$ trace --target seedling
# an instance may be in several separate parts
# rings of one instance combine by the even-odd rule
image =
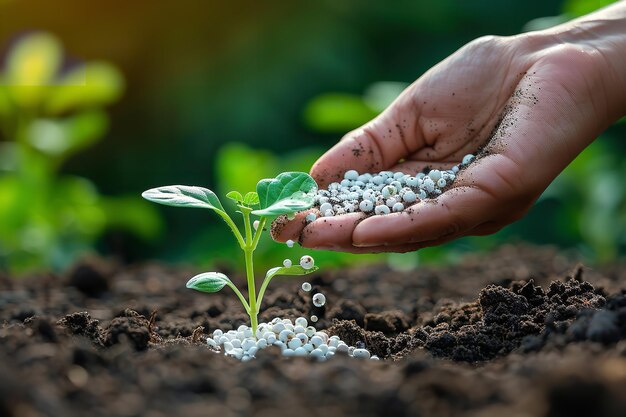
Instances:
[[[253,256],[267,221],[278,215],[293,215],[297,212],[312,207],[315,201],[314,197],[318,187],[312,177],[303,172],[286,172],[272,179],[264,179],[258,182],[255,192],[249,192],[244,195],[234,190],[225,195],[235,202],[243,219],[243,233],[238,227],[226,211],[215,193],[205,188],[179,185],[160,187],[145,191],[142,195],[147,200],[168,206],[202,208],[212,210],[220,216],[230,228],[244,254],[247,285],[248,289],[248,301],[227,276],[218,272],[207,272],[196,275],[188,281],[187,287],[201,292],[214,293],[227,286],[233,290],[240,300],[251,320],[252,335],[257,336],[258,316],[262,299],[271,280],[278,275],[299,276],[308,274],[317,270],[311,257],[304,257],[299,265],[286,265],[268,270],[257,294],[253,263]],[[256,221],[251,221],[251,216],[258,216],[258,227],[252,228]]]

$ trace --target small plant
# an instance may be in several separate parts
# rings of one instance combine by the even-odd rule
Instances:
[[[299,211],[313,207],[317,184],[308,174],[300,172],[283,173],[272,179],[264,179],[258,182],[255,192],[248,192],[245,196],[236,191],[229,192],[226,196],[235,202],[243,219],[243,234],[225,210],[216,194],[210,190],[201,187],[176,185],[156,188],[145,191],[142,195],[147,200],[168,206],[202,208],[213,210],[223,219],[230,228],[244,254],[246,275],[248,290],[248,301],[227,276],[218,272],[208,272],[199,274],[188,280],[187,287],[201,292],[214,293],[227,286],[231,288],[239,298],[250,318],[253,335],[256,336],[258,323],[257,319],[264,294],[272,278],[278,275],[300,276],[308,274],[317,270],[310,255],[303,257],[299,265],[291,265],[272,268],[266,274],[258,293],[257,294],[253,263],[253,255],[268,219],[281,215],[292,215]],[[252,220],[251,216],[258,216],[258,223]]]

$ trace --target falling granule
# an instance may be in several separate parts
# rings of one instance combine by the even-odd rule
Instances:
[[[312,322],[316,322],[318,321],[318,317],[316,315],[312,315],[310,318],[311,323]]]
[[[305,255],[301,257],[300,262],[301,267],[305,269],[306,270],[312,269],[314,266],[314,260],[311,256],[307,255]]]
[[[303,291],[308,292],[312,289],[312,287],[310,283],[306,282],[304,282],[301,287]]]
[[[292,248],[294,245],[294,241],[290,239],[291,240],[287,240],[286,243],[286,245],[290,248]]]
[[[326,297],[321,293],[317,293],[312,297],[312,301],[315,307],[323,307],[326,302]]]

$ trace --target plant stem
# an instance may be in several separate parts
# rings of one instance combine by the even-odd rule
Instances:
[[[258,304],[257,305],[257,309],[256,313],[258,314],[263,297],[267,287],[274,276],[275,275],[274,273],[270,274],[268,270],[268,273],[265,278],[261,286],[257,299]]]
[[[253,260],[253,253],[255,249],[252,232],[252,226],[250,220],[250,215],[251,209],[240,207],[244,220],[244,225],[246,240],[244,249],[245,259],[246,275],[249,298],[249,313],[253,335],[255,338],[258,324],[258,313],[256,303],[256,293]]]
[[[235,285],[231,282],[230,281],[227,285],[232,289],[240,300],[244,307],[247,313],[250,314],[250,307],[248,303],[245,298]]]
[[[256,250],[258,244],[264,227],[266,223],[267,219],[263,216],[259,222],[259,225],[255,233],[252,245],[252,250]]]
[[[228,214],[220,210],[216,210],[216,212],[220,215],[230,228],[235,236],[239,244],[242,249],[245,249],[246,243],[238,228]]]
[[[253,267],[253,250],[247,249],[245,251],[245,259],[247,279],[248,286],[249,300],[249,315],[251,320],[251,324],[253,335],[253,337],[256,337],[256,332],[258,324],[258,314],[256,302],[256,296],[255,281]]]

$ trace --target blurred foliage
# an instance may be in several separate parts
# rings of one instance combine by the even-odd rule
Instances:
[[[153,208],[134,198],[113,199],[101,196],[94,185],[85,178],[58,174],[58,170],[67,158],[97,142],[107,132],[109,119],[100,108],[117,100],[123,92],[124,82],[118,70],[106,62],[89,62],[63,70],[64,60],[62,47],[55,37],[46,33],[33,33],[19,39],[7,54],[4,67],[0,73],[0,242],[0,269],[18,273],[50,267],[56,269],[64,267],[80,253],[92,247],[96,239],[108,228],[124,228],[146,238],[154,238],[160,227],[160,220]]]
[[[138,195],[144,189],[163,184],[202,184],[211,189],[249,191],[258,179],[291,169],[308,170],[312,162],[342,135],[376,116],[407,84],[470,40],[486,34],[513,35],[538,16],[555,16],[541,23],[545,27],[594,9],[606,2],[571,0],[485,0],[480,2],[401,0],[393,3],[356,0],[282,1],[277,2],[193,0],[181,4],[146,0],[120,3],[61,0],[36,4],[23,0],[0,0],[0,43],[24,45],[23,31],[38,27],[56,34],[74,53],[89,60],[101,57],[121,68],[126,82],[110,64],[94,62],[77,65],[76,60],[62,57],[59,41],[48,36],[36,38],[31,47],[40,51],[32,66],[23,72],[14,46],[1,62],[0,113],[0,267],[14,269],[49,263],[58,268],[81,251],[93,247],[131,259],[154,256],[173,261],[237,263],[238,253],[218,221],[197,210],[182,215],[165,207],[153,207],[161,216],[146,212]],[[590,193],[577,194],[581,183],[569,183],[566,172],[527,217],[493,237],[464,239],[414,254],[389,255],[395,268],[412,268],[421,262],[445,262],[464,252],[489,247],[514,239],[581,247],[590,254],[600,251],[601,239],[583,231],[585,226],[603,235],[594,220],[584,220],[594,208],[587,205]],[[610,169],[622,169],[618,159],[624,155],[624,126],[618,126],[592,147],[595,159],[608,152],[616,155]],[[267,251],[267,259],[297,258],[305,250],[278,245],[265,238],[258,250]],[[314,254],[323,262],[336,265],[377,261],[382,257],[345,255],[327,252]],[[162,216],[166,221],[168,238],[153,246],[132,236],[154,236]],[[583,159],[571,166],[584,182],[595,164]],[[26,78],[40,85],[15,86],[15,80]],[[105,114],[101,108],[118,100],[123,90],[125,96]],[[604,250],[612,255],[624,245]],[[4,77],[16,77],[10,84]],[[114,199],[100,194],[122,196]]]
[[[304,121],[311,129],[328,133],[339,133],[359,127],[373,118],[381,112],[409,85],[401,82],[376,82],[366,89],[363,95],[340,93],[326,93],[313,98],[304,109]]]
[[[562,7],[563,13],[573,17],[578,17],[592,12],[596,10],[616,2],[616,0],[565,0]]]
[[[527,22],[522,29],[525,32],[546,29],[568,21],[575,18],[588,14],[596,10],[611,4],[615,2],[615,0],[565,0],[560,15],[540,17]]]

